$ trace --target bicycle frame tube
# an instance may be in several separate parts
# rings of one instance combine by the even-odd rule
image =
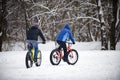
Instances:
[[[70,51],[70,56],[73,57],[73,53],[71,48],[71,44],[68,43],[67,50],[68,51]]]
[[[63,59],[64,57],[63,48],[59,51],[61,52],[57,51],[58,58],[59,58]],[[70,51],[71,52],[71,56],[73,56],[72,49],[71,48],[71,44],[67,43],[69,44],[65,47],[67,47],[67,51]]]
[[[71,44],[68,43],[67,47],[67,51],[71,51]]]
[[[33,47],[31,50],[32,58],[33,61],[34,59],[34,51],[35,51]]]
[[[28,46],[28,49],[32,56],[32,60],[34,60],[34,51],[35,51],[33,46],[32,43],[28,43],[27,48]]]
[[[59,53],[59,51],[55,52],[57,53],[57,57],[61,59],[63,58],[62,48]]]
[[[63,52],[63,49],[60,50],[60,56],[62,60],[64,56]]]

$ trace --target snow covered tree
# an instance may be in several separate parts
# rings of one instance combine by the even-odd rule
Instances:
[[[20,41],[24,41],[26,36],[25,33],[26,29],[24,28],[27,28],[23,26],[25,26],[25,20],[24,9],[22,5],[20,4],[22,4],[20,0],[5,0],[6,2],[6,8],[2,8],[5,9],[6,9],[7,14],[6,14],[5,18],[7,22],[7,28],[4,26],[3,28],[5,29],[2,29],[6,31],[4,31],[5,33],[3,34],[7,34],[5,36],[6,39],[4,41],[3,50],[10,50],[15,42]],[[6,23],[4,24],[5,26],[6,24]]]
[[[112,3],[108,3],[112,0],[103,1],[105,0],[7,0],[7,4],[6,9],[8,13],[8,14],[6,17],[7,23],[8,21],[8,26],[6,32],[6,36],[7,40],[5,41],[6,45],[8,43],[12,43],[9,41],[13,41],[13,43],[17,41],[21,41],[25,42],[26,37],[26,33],[29,27],[34,23],[34,21],[35,17],[38,21],[40,26],[38,27],[41,28],[44,34],[46,39],[54,41],[57,34],[62,27],[67,23],[69,23],[71,27],[71,29],[76,41],[88,41],[86,42],[93,41],[101,41],[102,47],[100,48],[104,49],[108,49],[108,42],[110,39],[110,28],[113,17],[111,13],[112,11]],[[117,30],[115,36],[117,37],[116,41],[120,40],[119,39],[119,25],[116,30]],[[98,13],[98,8],[99,10],[99,16]]]
[[[116,18],[117,16],[116,21],[115,27],[116,31],[116,36],[115,34],[116,38],[115,43],[117,46],[117,43],[120,39],[120,0],[118,0],[117,5],[117,13]]]
[[[103,50],[107,50],[108,49],[108,45],[107,36],[106,27],[104,19],[103,10],[102,11],[103,8],[102,7],[101,0],[97,0],[98,2],[98,11],[100,23],[101,29],[101,47],[102,45],[101,49]]]

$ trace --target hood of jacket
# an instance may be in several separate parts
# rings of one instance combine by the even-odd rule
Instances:
[[[65,29],[71,30],[70,29],[70,28],[69,24],[66,24],[64,28]]]

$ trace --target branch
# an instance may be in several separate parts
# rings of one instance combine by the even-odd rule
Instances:
[[[33,3],[33,6],[26,10],[28,11],[34,8],[35,7],[41,7],[48,10],[49,11],[50,11],[49,7],[47,7],[39,3]]]
[[[116,28],[118,26],[120,19],[119,20],[120,8],[118,3],[117,15],[116,18],[117,16],[116,20],[117,19],[115,26]]]
[[[81,3],[85,5],[90,5],[96,7],[98,6],[95,4],[93,4],[88,2],[86,3]]]
[[[77,17],[77,21],[79,19],[92,19],[98,22],[100,22],[100,20],[96,18],[92,17]]]
[[[54,22],[55,23],[63,23],[67,21],[73,20],[86,19],[90,19],[94,20],[98,22],[100,22],[99,19],[98,19],[91,17],[78,17],[76,18],[66,19],[59,21]],[[51,22],[49,23],[46,24],[53,24],[53,22]]]

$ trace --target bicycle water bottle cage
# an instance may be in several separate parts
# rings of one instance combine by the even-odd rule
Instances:
[[[32,43],[28,43],[27,47],[30,52],[33,47]]]

